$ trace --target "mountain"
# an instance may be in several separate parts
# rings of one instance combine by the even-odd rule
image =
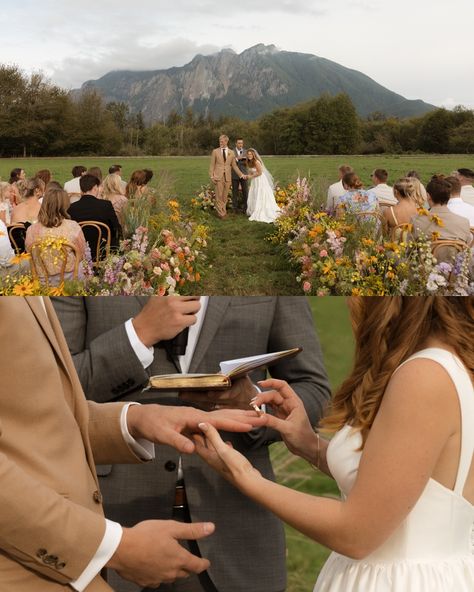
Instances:
[[[81,90],[93,88],[99,90],[107,101],[122,101],[128,104],[133,112],[141,112],[147,122],[162,120],[174,110],[182,114],[189,106],[197,114],[228,115],[246,119],[254,119],[277,108],[289,106],[315,98],[326,92],[332,95],[344,92],[350,96],[359,114],[364,117],[376,111],[389,115],[401,117],[422,115],[435,107],[420,100],[409,100],[389,90],[362,73],[345,67],[327,59],[313,55],[279,50],[273,45],[259,44],[238,54],[229,48],[212,55],[198,55],[186,66],[154,71],[113,71],[97,80],[84,83]]]

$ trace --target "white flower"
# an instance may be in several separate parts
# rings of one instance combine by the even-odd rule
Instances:
[[[162,274],[162,269],[159,267],[154,267],[153,272],[156,276],[161,276]]]

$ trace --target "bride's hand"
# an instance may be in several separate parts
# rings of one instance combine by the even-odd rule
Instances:
[[[306,458],[312,458],[315,445],[319,444],[317,437],[311,425],[302,401],[291,387],[283,380],[269,379],[257,383],[263,388],[274,389],[259,394],[251,401],[260,407],[263,403],[272,407],[273,414],[266,414],[266,425],[279,431],[288,449],[294,454]]]
[[[202,423],[198,425],[204,435],[196,434],[193,435],[197,454],[214,469],[235,486],[244,491],[253,482],[262,476],[241,453],[234,449],[230,443],[225,443],[220,436],[218,431],[209,423]]]

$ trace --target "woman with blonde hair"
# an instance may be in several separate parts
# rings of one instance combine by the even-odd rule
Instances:
[[[62,187],[50,184],[46,190],[38,217],[38,221],[27,229],[25,244],[28,253],[31,249],[32,245],[48,237],[63,239],[76,247],[79,261],[85,259],[86,244],[83,232],[79,224],[71,219],[68,213],[69,203],[69,197]],[[54,283],[55,275],[59,278],[60,268],[60,262],[49,261],[47,268],[51,270],[50,283]],[[71,253],[68,257],[66,268],[66,278],[71,277],[75,266],[75,256]],[[79,267],[79,277],[82,277],[81,266]]]
[[[134,199],[143,195],[147,188],[147,173],[143,170],[137,170],[132,173],[129,183],[128,182],[126,189],[126,197],[129,199]]]
[[[406,177],[399,180],[394,184],[393,189],[394,195],[398,202],[397,206],[390,206],[383,209],[383,215],[389,228],[393,229],[403,224],[410,224],[413,217],[418,214],[417,191],[413,178]]]
[[[23,202],[18,205],[13,209],[12,218],[12,223],[26,223],[33,224],[37,220],[41,205],[40,200],[43,196],[45,189],[45,183],[39,178],[35,177],[27,181],[23,198]]]
[[[123,188],[121,176],[114,172],[106,177],[103,183],[102,198],[111,202],[121,225],[123,224],[121,213],[123,208],[127,203],[128,201],[127,197],[123,194]]]
[[[14,198],[14,192],[11,184],[6,182],[0,182],[0,219],[8,226],[11,222],[12,205],[12,201]]]
[[[204,436],[195,436],[199,455],[243,492],[301,532],[333,550],[319,577],[314,590],[320,592],[403,592],[410,590],[437,592],[469,592],[474,590],[474,461],[474,297],[401,297],[351,298],[349,304],[356,341],[355,363],[352,372],[336,393],[322,425],[325,430],[334,434],[330,441],[322,438],[310,425],[301,401],[285,381],[269,379],[259,384],[263,388],[272,390],[257,395],[251,405],[270,405],[273,413],[264,416],[268,427],[279,430],[288,448],[334,478],[343,494],[340,500],[316,496],[292,490],[263,478],[241,454],[224,443],[210,424],[199,424]]]

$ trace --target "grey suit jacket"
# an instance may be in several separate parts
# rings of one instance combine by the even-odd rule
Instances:
[[[212,372],[218,370],[220,361],[299,346],[305,350],[296,358],[282,362],[271,369],[272,376],[287,380],[302,398],[312,422],[317,423],[329,398],[329,386],[308,302],[302,297],[211,297],[189,372]],[[212,537],[199,542],[201,553],[211,561],[210,575],[219,592],[276,592],[284,590],[286,585],[284,533],[280,521],[269,512],[249,500],[219,476],[195,455],[182,457],[188,501],[193,521],[214,521],[217,530]],[[145,371],[129,343],[123,323],[138,313],[147,299],[130,297],[92,298],[60,298],[53,301],[87,397],[98,401],[129,400],[162,402],[162,395],[141,391],[150,375],[176,372],[174,365],[167,359],[163,349],[155,348],[154,363]],[[101,480],[107,517],[129,526],[143,519],[165,519],[171,517],[178,456],[175,450],[165,446],[156,446],[156,461],[139,467],[115,466]],[[267,477],[274,478],[267,447],[280,437],[274,430],[261,429],[248,434],[229,434],[225,436]],[[252,380],[264,379],[264,371],[252,374]]]
[[[237,165],[241,172],[246,175],[248,172],[247,166],[246,165],[246,161],[242,161],[238,159],[240,158],[246,158],[247,154],[247,149],[245,149],[244,147],[242,156],[239,156],[236,146],[233,150],[236,159]],[[237,179],[239,178],[235,172],[236,171],[232,170],[232,177],[233,179]]]

